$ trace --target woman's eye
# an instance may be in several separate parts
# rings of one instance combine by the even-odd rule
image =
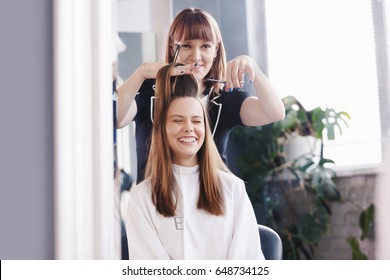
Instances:
[[[210,44],[206,44],[202,46],[205,48],[211,48],[211,45]]]
[[[181,45],[181,48],[188,48],[192,47],[188,44],[185,44]]]

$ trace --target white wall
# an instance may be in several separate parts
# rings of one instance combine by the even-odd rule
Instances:
[[[157,60],[161,62],[164,58],[164,46],[166,42],[166,34],[167,34],[171,19],[170,20],[171,0],[126,0],[122,1],[118,1],[118,32],[137,32],[146,33],[151,32],[155,33],[157,50]]]

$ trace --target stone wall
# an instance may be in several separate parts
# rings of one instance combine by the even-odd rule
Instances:
[[[342,201],[331,203],[332,214],[329,227],[327,233],[319,242],[316,255],[318,259],[333,260],[345,260],[352,259],[352,252],[347,242],[347,238],[354,237],[360,242],[360,250],[367,255],[369,259],[375,259],[375,243],[373,232],[368,239],[360,241],[361,230],[359,226],[359,217],[361,212],[374,202],[374,195],[377,175],[355,175],[353,176],[337,178],[336,183],[341,192]]]

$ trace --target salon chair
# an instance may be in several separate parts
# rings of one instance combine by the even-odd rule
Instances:
[[[282,260],[283,251],[282,242],[280,236],[272,229],[266,226],[262,225],[258,225],[259,235],[260,233],[261,246],[264,256],[266,260]]]

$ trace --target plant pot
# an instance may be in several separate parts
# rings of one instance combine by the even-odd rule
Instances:
[[[298,160],[301,156],[307,155],[320,154],[321,145],[317,138],[310,136],[302,136],[295,132],[293,132],[285,142],[283,148],[285,152],[286,160],[292,162]]]

